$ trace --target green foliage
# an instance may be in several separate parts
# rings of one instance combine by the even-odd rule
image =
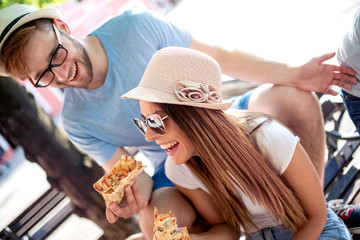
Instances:
[[[53,7],[58,5],[68,0],[0,0],[0,9],[4,8],[16,3],[22,4],[26,4],[31,5],[37,8]]]

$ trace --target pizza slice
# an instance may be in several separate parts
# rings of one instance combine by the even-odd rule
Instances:
[[[174,216],[170,210],[168,213],[160,214],[159,215],[158,210],[155,206],[154,211],[154,223],[155,225],[154,229],[155,233],[154,232],[153,240],[190,240],[190,238],[186,227],[182,228],[182,232],[178,231],[177,220],[175,216]]]
[[[124,190],[126,186],[131,186],[134,182],[137,176],[144,170],[146,166],[142,165],[142,161],[138,161],[133,158],[129,156],[123,155],[119,161],[114,165],[112,169],[108,172],[95,183],[93,185],[94,189],[101,194],[105,201],[106,205],[108,205],[112,202],[119,204],[124,196]]]

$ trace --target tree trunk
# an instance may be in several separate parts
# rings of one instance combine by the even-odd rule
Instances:
[[[62,130],[58,129],[51,119],[34,100],[33,96],[15,81],[10,78],[0,77],[0,130],[15,144],[23,147],[27,160],[38,163],[46,172],[48,180],[52,186],[57,188],[65,193],[70,198],[74,208],[74,213],[81,217],[85,217],[91,220],[104,230],[104,235],[101,239],[123,239],[139,230],[137,222],[134,218],[126,219],[120,219],[114,224],[109,224],[106,219],[105,214],[105,204],[101,196],[93,189],[92,184],[96,181],[104,174],[103,170],[94,160],[78,151],[70,142]]]

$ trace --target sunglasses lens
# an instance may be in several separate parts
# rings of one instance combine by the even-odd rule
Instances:
[[[164,135],[165,133],[165,127],[161,118],[158,114],[153,114],[155,115],[150,115],[146,120],[146,122],[150,129],[156,133],[160,135]]]
[[[144,122],[137,118],[133,118],[133,121],[135,125],[144,136],[146,132],[146,128],[147,128]]]

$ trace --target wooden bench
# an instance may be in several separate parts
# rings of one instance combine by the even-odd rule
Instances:
[[[359,193],[360,189],[360,185],[359,181],[360,177],[360,155],[357,154],[360,144],[360,137],[351,133],[346,136],[344,134],[340,134],[340,126],[346,111],[342,101],[338,99],[336,100],[327,100],[322,103],[322,108],[325,124],[331,123],[332,127],[332,130],[326,132],[327,136],[327,145],[329,153],[329,158],[325,168],[324,186],[323,184],[325,197],[327,202],[331,200],[340,199],[342,200],[344,204],[360,204],[360,198]],[[355,227],[351,226],[350,230],[354,240],[360,240],[360,225]],[[345,142],[339,150],[339,140]]]
[[[63,222],[72,214],[72,207],[69,200],[64,204],[67,197],[60,191],[52,187],[41,196],[22,213],[0,232],[0,239],[7,240],[34,239],[34,240],[45,239]],[[345,204],[360,203],[358,198],[360,186],[360,157],[353,155],[360,146],[360,140],[347,140],[340,150],[336,150],[334,145],[330,146],[334,149],[334,154],[328,161],[325,168],[324,189],[325,196],[327,201],[335,199],[343,199]],[[322,105],[323,109],[324,117],[326,121],[332,118],[333,113],[339,111],[344,111],[344,108],[338,103],[327,102]],[[127,148],[128,152],[133,155],[137,152],[137,148]],[[354,239],[360,239],[360,234],[354,234]],[[51,214],[54,209],[58,209],[55,214]],[[338,126],[335,125],[335,130],[338,130]]]
[[[66,197],[65,194],[54,188],[50,188],[6,227],[0,232],[0,240],[21,240],[25,239],[40,240],[45,239],[64,221],[72,214],[72,207],[70,201],[66,201]],[[56,210],[55,214],[52,212]]]
[[[360,145],[360,140],[355,141],[347,141],[338,153],[331,159],[327,163],[325,168],[324,189],[325,196],[327,201],[335,199],[344,199],[344,203],[353,203],[359,191],[360,186],[356,183],[360,176],[360,156],[354,157],[354,154]]]
[[[70,200],[64,193],[55,188],[50,188],[33,203],[27,208],[15,219],[6,227],[0,232],[0,240],[22,240],[24,239],[39,240],[45,239],[72,214],[73,210]],[[139,151],[136,147],[125,147],[126,151],[133,156]]]
[[[322,109],[325,125],[330,122],[332,125],[332,130],[327,132],[327,144],[329,152],[329,158],[325,168],[324,189],[325,196],[327,201],[335,199],[343,199],[345,203],[353,203],[359,191],[359,187],[356,183],[359,177],[360,162],[360,158],[355,156],[356,151],[360,145],[360,138],[345,138],[339,133],[341,121],[343,121],[343,117],[346,110],[341,100],[327,100],[322,102]],[[338,139],[345,141],[344,145],[338,150]]]

